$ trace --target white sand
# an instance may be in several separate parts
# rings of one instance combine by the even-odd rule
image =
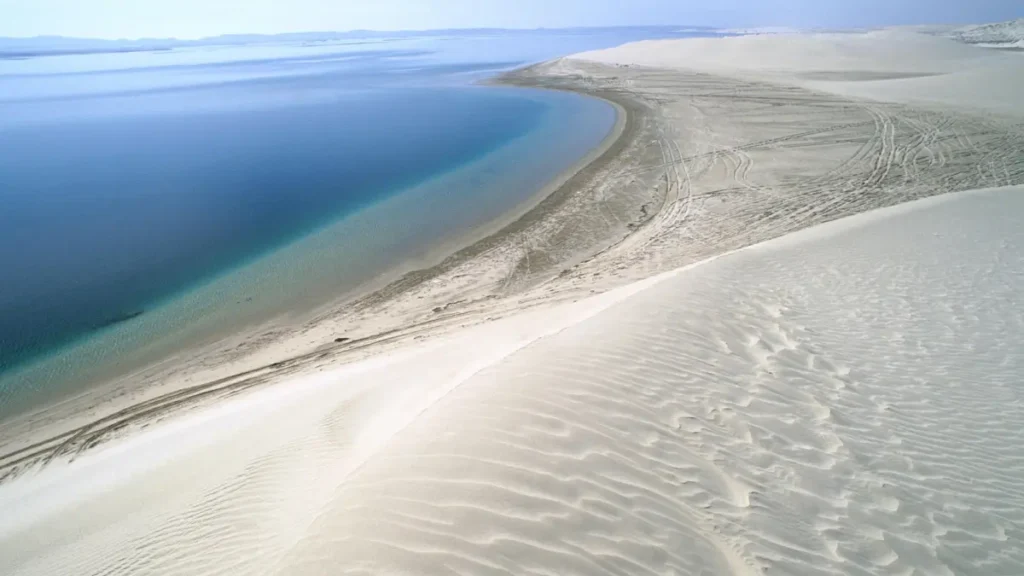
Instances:
[[[630,45],[607,53],[628,64],[631,51],[676,67],[679,47],[688,47],[694,62],[710,58],[699,75],[684,68],[619,67],[568,58],[527,72],[553,85],[626,99],[625,105],[642,111],[621,153],[560,196],[561,200],[464,258],[357,302],[340,299],[307,318],[282,318],[86,390],[82,395],[0,423],[0,482],[23,457],[16,451],[35,444],[35,454],[73,454],[94,442],[132,433],[145,420],[130,413],[159,404],[165,412],[237,393],[242,388],[290,378],[319,366],[328,368],[538,306],[575,299],[839,217],[944,192],[1024,183],[1024,102],[1013,87],[1024,75],[1014,73],[1019,54],[981,49],[945,39],[902,31],[867,34],[752,37]],[[830,87],[836,92],[864,90],[899,101],[944,98],[941,109],[868,101],[792,87],[792,83]],[[978,62],[1007,67],[1006,74],[994,74]],[[783,71],[754,69],[761,60]],[[1003,109],[1011,118],[976,111]]]
[[[1024,92],[1024,53],[993,50],[906,29],[894,29],[859,33],[757,35],[723,38],[703,38],[638,42],[611,49],[580,54],[576,58],[604,63],[683,69],[783,83],[849,96],[896,102],[941,104],[975,108],[1006,114],[1022,114],[1021,96]]]
[[[345,366],[328,353],[282,382],[237,397],[227,384],[219,402],[165,421],[140,419],[141,431],[0,484],[0,574],[959,574],[1024,574],[1024,406],[1021,402],[1024,352],[1024,186],[931,198],[794,232],[825,221],[942,192],[1022,182],[1021,99],[1008,99],[990,72],[1004,66],[1013,73],[1019,57],[901,30],[859,35],[768,36],[631,45],[586,57],[632,68],[598,66],[583,60],[563,60],[543,70],[656,102],[647,130],[602,177],[567,201],[572,210],[599,209],[598,225],[637,228],[601,253],[503,299],[487,288],[492,280],[507,290],[520,263],[551,257],[589,220],[546,218],[521,231],[522,252],[494,250],[381,305],[414,310],[414,301],[451,302],[403,339],[384,334],[364,348],[371,358]],[[854,86],[903,105],[848,100]],[[641,206],[612,209],[627,191],[642,199]],[[905,105],[920,100],[950,108],[934,112]],[[926,82],[938,83],[926,99],[914,91]],[[531,311],[490,321],[528,305]],[[456,300],[471,290],[486,297]]]
[[[1016,48],[1024,48],[1024,17],[1010,21],[967,26],[941,32],[941,34],[963,42],[989,47]]]
[[[1024,361],[1024,188],[1016,187],[930,199],[821,226],[578,303],[474,328],[455,339],[276,388],[157,429],[70,465],[0,487],[0,555],[3,574],[268,574],[389,573],[642,574],[646,573],[791,574],[1015,574],[1024,572],[1024,405],[1020,403]]]

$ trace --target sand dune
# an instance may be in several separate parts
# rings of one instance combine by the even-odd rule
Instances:
[[[859,33],[756,35],[736,37],[648,41],[628,44],[617,48],[580,54],[577,58],[609,64],[649,66],[692,70],[782,83],[849,96],[897,102],[945,104],[1009,114],[1023,114],[1019,96],[1024,90],[1024,54],[993,50],[907,29],[892,29]]]
[[[1024,370],[1024,228],[1024,188],[1015,187],[930,199],[821,226],[579,302],[474,328],[454,339],[276,387],[163,427],[59,469],[0,486],[0,557],[4,574],[381,574],[764,574],[1018,574],[1024,566],[1024,463],[1020,380]]]
[[[1024,48],[1024,17],[1012,21],[966,26],[942,32],[942,34],[962,42],[991,47],[1018,48]]]
[[[990,58],[993,54],[948,39],[901,30],[884,30],[870,32],[749,35],[735,37],[640,41],[615,48],[577,54],[574,58],[614,63],[632,63],[670,68],[708,69],[717,72],[739,71],[774,72],[802,72],[810,70],[824,70],[844,72],[872,71],[915,74],[952,72],[960,65]]]
[[[701,41],[736,53],[721,60],[688,41],[633,45],[519,71],[505,81],[580,91],[614,99],[630,112],[621,137],[605,156],[501,235],[305,327],[280,346],[290,354],[254,356],[258,368],[208,380],[186,371],[189,384],[107,417],[97,404],[58,407],[83,422],[19,452],[64,412],[0,429],[15,440],[0,462],[0,574],[1018,574],[1024,570],[1024,463],[1020,380],[1024,374],[1024,132],[1019,107],[987,75],[1018,57],[902,30],[859,35],[765,36]],[[939,99],[920,107],[911,87],[930,82]],[[863,88],[882,103],[850,97],[854,85]],[[992,101],[962,79],[973,73]],[[952,191],[1002,187],[926,199]],[[335,343],[338,332],[358,337]],[[202,359],[216,367],[225,356]]]
[[[1004,90],[1024,74],[988,78],[985,67],[962,66],[965,74],[978,74],[948,106],[922,106],[866,100],[802,87],[792,82],[838,84],[849,90],[866,86],[877,93],[890,86],[905,100],[909,84],[939,83],[941,89],[922,89],[928,98],[950,92],[948,81],[962,72],[940,73],[951,66],[923,61],[945,50],[950,60],[983,61],[999,53],[920,34],[887,32],[856,42],[857,35],[778,36],[764,39],[795,58],[790,42],[823,48],[858,61],[843,68],[835,58],[823,58],[812,68],[793,61],[786,77],[765,80],[759,72],[709,67],[707,71],[607,64],[569,58],[517,71],[500,79],[502,83],[570,90],[612,100],[624,111],[618,138],[587,158],[587,166],[551,184],[546,197],[524,214],[509,214],[509,226],[450,256],[443,247],[397,281],[382,281],[357,298],[341,298],[306,318],[287,317],[242,332],[222,342],[170,358],[25,416],[0,422],[0,483],[41,461],[67,458],[180,411],[304,374],[451,334],[473,325],[611,289],[729,251],[859,212],[947,192],[1024,183],[1024,126],[1019,119],[1020,99]],[[739,64],[759,57],[761,39],[751,38],[747,49],[734,51]],[[1011,105],[1013,116],[992,115],[976,102]],[[929,46],[938,41],[943,50],[901,51],[901,41]],[[908,59],[904,66],[885,68],[890,59]],[[654,43],[672,52],[676,43]]]

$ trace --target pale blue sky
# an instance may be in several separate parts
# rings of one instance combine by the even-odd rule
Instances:
[[[0,36],[58,35],[109,38],[168,37],[191,38],[229,33],[267,33],[363,29],[391,30],[472,27],[505,27],[516,28],[664,24],[729,26],[869,26],[916,23],[960,23],[1004,20],[1024,16],[1024,0],[555,0],[0,0]]]

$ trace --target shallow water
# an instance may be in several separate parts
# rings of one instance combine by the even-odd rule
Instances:
[[[0,387],[0,416],[125,364],[154,360],[200,338],[210,338],[284,312],[308,310],[398,264],[501,216],[525,201],[604,138],[615,121],[609,105],[569,94],[471,85],[474,81],[521,63],[669,32],[647,30],[591,33],[412,38],[388,41],[189,48],[166,52],[83,55],[0,61]]]

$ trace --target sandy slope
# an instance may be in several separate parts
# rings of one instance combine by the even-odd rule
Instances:
[[[326,574],[330,573],[517,574],[908,574],[1019,574],[1024,568],[1024,475],[1022,389],[1024,370],[1024,238],[1024,188],[1014,187],[927,200],[818,227],[584,301],[471,329],[454,340],[272,389],[91,456],[71,466],[0,487],[0,566],[5,574]]]
[[[605,64],[570,58],[517,71],[502,79],[504,83],[565,89],[613,100],[626,112],[620,137],[590,159],[597,158],[521,217],[487,238],[449,256],[446,248],[409,267],[416,270],[357,299],[342,298],[309,317],[279,319],[211,346],[170,358],[18,419],[0,422],[0,482],[35,466],[74,455],[196,406],[426,340],[448,337],[469,326],[611,289],[729,251],[859,212],[947,192],[1024,183],[1024,100],[1005,92],[1024,75],[1004,74],[994,78],[977,62],[1014,66],[1016,54],[984,50],[946,39],[891,30],[871,35],[768,36],[630,45],[605,54],[625,54],[644,46],[644,58],[663,58],[667,68]],[[704,72],[677,67],[680,47],[706,45],[710,50],[692,50],[695,66],[721,49],[731,57],[707,62]],[[906,105],[911,83],[930,96],[943,95],[950,101],[940,106]],[[834,93],[867,87],[877,95],[895,89],[897,103],[861,99]],[[771,58],[780,73],[751,70],[751,63]],[[800,84],[839,84],[833,93],[808,89]],[[1006,105],[1005,116],[988,112]]]
[[[1024,17],[1011,21],[967,26],[941,32],[944,35],[962,42],[990,47],[1015,48],[1024,48]]]
[[[26,574],[609,573],[1021,574],[1022,568],[1021,372],[1024,125],[1018,100],[979,105],[980,91],[957,80],[969,71],[988,83],[986,64],[1016,66],[1009,56],[937,38],[888,32],[880,36],[755,37],[731,59],[696,70],[680,65],[677,43],[626,56],[636,45],[586,59],[568,59],[516,72],[506,82],[571,90],[611,98],[630,111],[623,134],[607,155],[502,233],[359,301],[333,309],[295,329],[278,328],[192,362],[168,361],[169,384],[132,397],[139,382],[160,382],[159,374],[117,384],[128,408],[115,410],[91,397],[0,428],[0,573]],[[889,103],[807,88],[814,82],[881,87],[936,81],[948,99],[940,106],[911,106],[905,85]],[[1009,188],[924,201],[800,232],[810,226],[939,194],[995,186]],[[755,58],[774,58],[771,73],[742,68]],[[665,58],[661,68],[631,65],[650,57]],[[18,452],[37,435],[43,443]]]
[[[638,42],[607,50],[585,53],[576,57],[598,62],[685,69],[778,82],[850,96],[898,102],[931,103],[977,108],[1007,114],[1023,115],[1020,94],[1024,92],[1024,53],[997,51],[906,29],[894,29],[859,33],[771,35]]]

